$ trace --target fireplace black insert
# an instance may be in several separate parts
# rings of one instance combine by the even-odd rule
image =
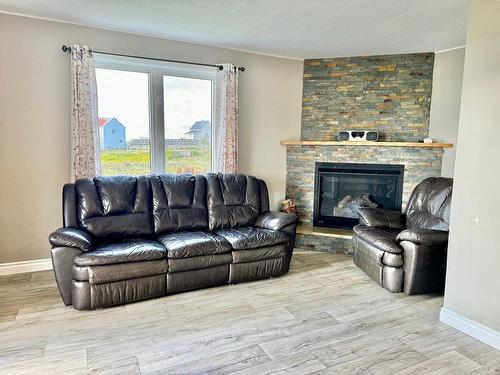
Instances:
[[[345,163],[333,163],[317,162],[315,166],[315,188],[313,222],[314,226],[350,229],[359,223],[357,211],[359,207],[374,207],[396,210],[401,210],[404,165]]]

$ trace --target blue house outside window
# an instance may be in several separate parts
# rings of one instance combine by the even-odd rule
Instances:
[[[101,149],[113,150],[114,149],[126,149],[126,128],[118,119],[114,118],[100,118],[99,121],[100,137],[100,141]]]

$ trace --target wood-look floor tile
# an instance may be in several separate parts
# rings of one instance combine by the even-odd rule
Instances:
[[[450,327],[445,327],[439,326],[439,328],[419,338],[415,338],[411,340],[407,340],[407,344],[419,352],[429,357],[434,357],[457,349],[462,346],[466,345],[475,341],[475,339],[460,332]]]
[[[278,360],[271,361],[266,363],[232,373],[232,375],[253,375],[257,374],[262,375],[299,375],[308,374],[325,368],[325,366],[318,360],[314,354],[310,353],[300,354]]]
[[[0,366],[10,363],[19,362],[25,360],[44,357],[46,341],[46,337],[35,337],[37,338],[25,339],[19,339],[15,338],[8,340],[1,338],[0,341]]]
[[[7,365],[0,366],[0,373],[3,374],[15,375],[20,374],[72,374],[84,374],[87,372],[86,367],[86,360],[85,349],[83,348],[76,351],[70,351],[54,356],[46,356],[39,358],[6,364]]]
[[[103,374],[176,373],[303,374],[315,372],[324,373],[425,373],[429,371],[448,373],[496,374],[500,367],[499,352],[439,322],[438,316],[443,296],[429,295],[411,297],[387,292],[354,266],[351,257],[326,253],[296,251],[293,256],[291,272],[283,277],[189,292],[117,307],[94,311],[78,311],[62,305],[52,271],[0,277],[0,374]]]
[[[355,337],[362,336],[372,332],[381,331],[395,325],[398,325],[418,319],[417,311],[409,306],[404,308],[391,310],[381,315],[376,314],[371,316],[366,320],[362,318],[351,322],[340,322],[333,326],[323,329],[319,329],[315,331],[308,331],[301,334],[289,337],[281,338],[265,343],[261,344],[262,347],[271,358],[280,358],[291,354],[309,351],[322,346],[328,345]]]
[[[209,356],[202,359],[195,359],[177,365],[167,366],[160,356],[157,360],[151,359],[147,361],[140,361],[141,371],[145,374],[221,374],[228,374],[243,369],[247,369],[254,366],[272,361],[262,350],[257,344],[252,346],[224,352]]]
[[[118,357],[107,355],[100,355],[97,353],[93,353],[95,354],[90,356],[88,352],[86,356],[87,362],[87,369],[89,374],[97,373],[103,375],[115,375],[126,374],[128,375],[141,374],[141,372],[138,360],[136,356],[122,357]]]
[[[400,372],[401,375],[412,374],[427,374],[431,373],[436,375],[441,374],[453,374],[455,375],[468,374],[473,371],[481,369],[481,366],[477,363],[460,354],[455,351],[451,351],[427,360],[415,365],[411,366]]]
[[[391,347],[386,347],[385,350],[372,351],[369,355],[359,357],[353,360],[329,367],[324,372],[334,374],[353,374],[374,375],[393,374],[412,365],[418,364],[428,359],[426,357],[414,350],[404,345],[399,345]]]
[[[493,369],[497,369],[499,375],[500,373],[500,351],[484,343],[474,340],[469,343],[456,349],[457,352],[478,363],[482,366]]]

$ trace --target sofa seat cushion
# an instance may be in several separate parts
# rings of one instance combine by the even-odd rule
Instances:
[[[233,250],[232,253],[233,263],[242,263],[258,261],[267,259],[271,259],[283,257],[286,253],[286,244],[279,244],[277,245],[267,246],[262,248],[239,250]]]
[[[362,225],[358,225],[353,228],[355,235],[369,244],[380,250],[398,254],[402,252],[402,248],[398,244],[396,240],[397,236],[401,230],[399,229],[394,229],[371,227],[366,226]]]
[[[167,273],[168,265],[167,259],[160,259],[149,261],[128,263],[93,266],[81,266],[73,265],[72,273],[75,280],[82,281],[87,281],[91,284],[99,284],[118,281],[157,275]]]
[[[196,257],[206,255],[222,254],[231,251],[231,246],[229,242],[223,238],[213,233],[201,231],[195,231],[191,232],[182,232],[166,234],[158,237],[159,240],[167,250],[168,254],[168,258],[181,258]]]
[[[220,265],[229,264],[232,262],[232,254],[228,252],[223,254],[207,255],[185,258],[172,258],[168,259],[168,272],[180,272],[200,269],[218,266]]]
[[[226,239],[231,245],[234,250],[246,249],[250,249],[280,244],[288,242],[291,239],[283,232],[248,226],[244,226],[242,227],[238,227],[216,231],[216,234]]]
[[[74,264],[78,266],[93,266],[136,262],[156,260],[166,258],[167,252],[163,245],[155,240],[147,239],[130,239],[107,243],[103,243],[96,246],[94,251],[84,253],[74,258]]]

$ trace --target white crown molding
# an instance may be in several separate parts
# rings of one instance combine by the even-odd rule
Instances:
[[[440,311],[440,321],[458,330],[483,342],[499,350],[500,350],[500,332],[496,331],[477,322],[463,316],[451,310],[442,307]]]
[[[462,45],[460,46],[454,47],[437,51],[433,52],[436,54],[442,53],[449,52],[460,49],[465,49],[466,47],[466,45]]]
[[[50,258],[43,259],[26,261],[8,263],[4,263],[0,264],[0,276],[9,275],[39,271],[50,270],[53,268],[52,263]]]
[[[222,49],[263,56],[282,59],[300,61],[304,61],[304,58],[289,56],[285,56],[237,48],[228,47],[216,44],[205,43],[177,37],[171,37],[158,35],[149,33],[128,31],[120,29],[121,28],[108,27],[96,24],[64,20],[56,18],[44,17],[23,13],[0,10],[0,14],[22,17],[51,22],[59,23],[109,31],[145,37],[165,40],[169,41],[187,43],[207,47]]]

